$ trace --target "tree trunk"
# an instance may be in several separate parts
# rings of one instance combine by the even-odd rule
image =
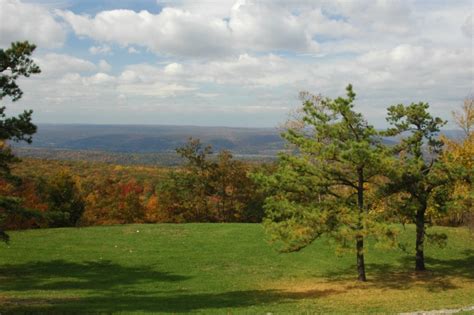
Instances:
[[[424,220],[426,207],[424,206],[417,210],[416,217],[416,264],[415,271],[422,271],[426,270],[425,266],[424,253],[424,246],[425,226],[425,222]]]
[[[364,282],[368,279],[366,279],[365,268],[364,255],[363,251],[364,245],[363,236],[358,236],[360,237],[357,237],[356,247],[357,253],[357,264],[358,276],[358,280]]]
[[[366,280],[365,268],[364,255],[364,241],[362,235],[358,235],[356,238],[357,267],[358,273],[358,280],[365,282]],[[363,181],[364,176],[363,173],[363,169],[358,169],[358,202],[359,214],[358,231],[356,232],[361,232],[363,228],[362,219],[361,221],[364,210],[363,197],[364,192]]]

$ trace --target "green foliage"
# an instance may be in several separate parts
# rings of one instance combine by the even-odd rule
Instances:
[[[28,77],[32,74],[36,74],[41,72],[39,68],[30,57],[35,49],[36,45],[25,42],[16,42],[11,44],[11,47],[5,50],[0,49],[0,95],[0,99],[6,96],[11,97],[13,101],[20,99],[23,93],[15,81],[21,76]],[[8,73],[3,73],[8,70]]]
[[[184,167],[178,170],[170,172],[169,176],[157,188],[159,211],[165,214],[166,221],[177,222],[260,222],[262,215],[262,204],[263,196],[256,188],[255,183],[246,175],[250,170],[248,166],[242,162],[234,160],[231,153],[227,151],[221,151],[214,160],[211,147],[202,145],[198,139],[190,139],[186,145],[176,150],[185,159],[186,163]]]
[[[355,97],[352,86],[348,85],[346,98],[340,97],[334,100],[303,94],[302,116],[290,126],[283,136],[295,152],[290,154],[281,154],[278,170],[270,176],[258,175],[254,178],[271,194],[265,201],[266,216],[264,221],[266,229],[274,239],[281,242],[284,250],[293,251],[303,248],[325,233],[329,234],[339,241],[341,245],[347,247],[357,241],[357,255],[360,260],[359,275],[361,280],[365,279],[363,264],[363,240],[364,236],[374,233],[382,238],[386,236],[395,236],[392,232],[386,230],[383,224],[377,220],[378,213],[375,208],[375,198],[371,198],[367,191],[373,188],[389,160],[376,130],[366,122],[362,115],[353,110]]]
[[[176,150],[186,161],[185,168],[171,172],[168,177],[158,186],[159,205],[160,211],[165,213],[169,221],[176,222],[208,222],[214,219],[208,208],[208,197],[211,193],[211,188],[208,180],[212,164],[209,160],[209,155],[213,153],[210,146],[203,147],[198,139],[189,139],[188,143],[184,146]]]
[[[388,129],[385,134],[389,136],[395,136],[407,132],[410,134],[403,138],[398,146],[394,147],[396,152],[405,152],[415,157],[412,160],[423,158],[424,154],[423,149],[424,144],[430,155],[435,155],[441,153],[443,142],[437,137],[441,127],[447,122],[438,117],[432,117],[428,110],[430,104],[421,102],[419,103],[413,103],[408,106],[400,104],[388,107],[387,121],[394,127]]]
[[[11,47],[5,50],[0,48],[0,100],[7,96],[16,101],[21,98],[23,93],[15,81],[22,76],[26,77],[40,72],[39,68],[30,57],[36,46],[25,41],[21,42],[12,43]],[[36,127],[32,122],[32,111],[25,111],[17,117],[7,117],[5,112],[6,108],[3,106],[0,107],[0,175],[2,179],[12,180],[10,165],[19,160],[13,155],[7,141],[25,141],[31,144],[32,136],[36,131]],[[5,196],[0,196],[0,233],[2,240],[7,241],[7,236],[1,227],[7,215],[14,212],[19,213],[20,205],[19,201]]]
[[[81,217],[85,208],[85,204],[73,178],[70,174],[64,171],[62,171],[47,180],[41,183],[39,187],[40,192],[44,197],[49,208],[46,214],[46,218],[47,218],[51,227],[57,227],[76,226]]]
[[[186,166],[190,169],[196,172],[204,172],[208,171],[211,166],[209,159],[208,161],[209,156],[213,153],[211,145],[203,146],[199,139],[190,138],[187,143],[183,146],[176,149],[176,151],[180,156],[184,158],[186,162]]]
[[[0,48],[0,101],[7,95],[14,101],[20,99],[23,93],[19,88],[16,81],[20,76],[28,77],[32,74],[39,73],[40,69],[33,61],[30,57],[36,46],[25,42],[12,43],[11,48],[4,50]],[[10,176],[10,169],[9,165],[13,162],[17,161],[6,142],[10,140],[17,141],[25,141],[31,144],[32,136],[36,131],[36,127],[31,121],[32,111],[26,111],[17,117],[7,117],[5,111],[6,109],[3,105],[0,109],[0,173],[3,178]]]
[[[4,222],[11,216],[17,215],[24,217],[39,217],[38,213],[35,211],[27,209],[21,206],[21,199],[16,197],[6,196],[2,196],[0,199],[0,207],[3,211],[0,212],[0,222]],[[8,243],[9,239],[9,235],[4,231],[0,229],[0,240]]]
[[[255,184],[248,176],[250,169],[241,161],[234,160],[230,152],[223,150],[217,156],[217,160],[213,164],[209,179],[214,198],[211,198],[213,208],[216,209],[217,220],[220,222],[260,222],[263,215],[263,194],[257,189]]]
[[[12,152],[11,148],[4,142],[3,141],[3,145],[0,141],[0,178],[4,179],[11,182],[17,182],[18,184],[18,178],[17,178],[11,174],[11,165],[14,163],[19,162],[20,159],[15,156]],[[0,111],[1,113],[1,108]]]
[[[440,211],[446,211],[446,203],[448,199],[451,179],[449,173],[438,156],[442,151],[443,143],[438,136],[440,129],[446,122],[438,117],[432,117],[428,110],[430,106],[426,103],[413,103],[408,106],[401,104],[389,107],[387,120],[393,127],[387,130],[385,134],[391,136],[402,136],[400,143],[393,148],[393,153],[399,158],[389,174],[390,180],[385,190],[388,195],[394,195],[390,203],[396,207],[395,211],[405,219],[416,224],[417,228],[416,245],[416,270],[424,270],[424,240],[426,235],[425,224],[431,222],[427,217],[428,209],[432,215]],[[437,235],[435,239],[440,239]]]

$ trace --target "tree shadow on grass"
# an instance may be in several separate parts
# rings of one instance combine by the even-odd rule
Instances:
[[[459,288],[453,280],[455,279],[474,280],[474,251],[468,250],[463,252],[464,257],[460,258],[446,259],[427,257],[425,259],[427,270],[422,272],[418,272],[414,271],[415,260],[413,256],[407,256],[401,257],[398,261],[399,268],[391,264],[386,264],[370,263],[366,264],[366,269],[368,276],[368,282],[364,287],[371,288],[379,288],[404,290],[412,288],[416,286],[424,288],[431,292],[436,292]],[[342,271],[326,273],[326,276],[331,279],[346,280],[351,278],[355,278],[357,267],[353,266]]]
[[[11,293],[12,297],[5,295],[0,298],[0,311],[48,312],[58,312],[79,313],[128,311],[169,312],[187,312],[208,309],[226,309],[278,303],[285,303],[297,300],[318,298],[339,293],[339,291],[330,289],[295,292],[291,292],[280,290],[247,290],[224,292],[192,292],[171,283],[186,282],[190,277],[157,271],[158,266],[124,266],[107,261],[93,262],[71,262],[60,260],[55,261],[5,265],[0,267],[0,292]],[[40,297],[33,291],[41,291]],[[21,292],[20,296],[14,296],[17,292]],[[34,293],[29,297],[30,292]]]
[[[11,291],[52,290],[62,290],[73,289],[110,290],[117,286],[121,286],[133,284],[139,284],[142,282],[175,282],[189,279],[189,277],[157,271],[151,266],[136,266],[132,267],[116,264],[109,261],[93,261],[76,263],[59,260],[44,262],[36,262],[14,265],[4,265],[0,267],[0,292]]]
[[[183,293],[171,292],[171,294],[151,294],[147,291],[140,294],[130,295],[108,294],[76,299],[12,299],[6,301],[7,309],[13,311],[50,312],[58,311],[75,312],[79,311],[85,313],[96,312],[100,313],[125,312],[154,312],[177,313],[210,310],[218,310],[222,311],[241,308],[260,306],[267,307],[270,312],[276,303],[281,304],[304,299],[315,299],[339,293],[339,291],[328,289],[326,290],[313,290],[302,292],[289,292],[277,290],[256,290],[234,291],[219,293]]]
[[[425,289],[432,292],[456,289],[458,284],[454,279],[474,280],[474,252],[467,250],[461,258],[444,259],[427,257],[426,261],[429,271],[421,273],[413,272],[413,258],[409,256],[400,258],[398,267],[394,268],[394,264],[367,264],[369,282],[363,285],[352,282],[347,285],[346,279],[354,280],[356,267],[351,267],[336,274],[326,274],[331,281],[343,280],[345,286],[296,292],[281,290],[246,290],[222,292],[203,292],[187,291],[185,283],[190,277],[159,271],[159,266],[124,266],[107,261],[74,263],[61,260],[0,266],[0,292],[21,292],[21,296],[4,297],[0,299],[0,311],[45,312],[89,313],[96,312],[110,313],[119,311],[132,312],[160,312],[173,313],[212,310],[226,311],[241,308],[251,311],[251,307],[259,306],[269,312],[277,304],[289,303],[306,299],[318,299],[343,293],[353,287],[360,289],[378,288],[404,290],[416,287]],[[30,297],[22,298],[35,290],[41,290],[41,296],[35,292]],[[76,290],[84,290],[82,294]],[[183,286],[177,284],[183,281]]]

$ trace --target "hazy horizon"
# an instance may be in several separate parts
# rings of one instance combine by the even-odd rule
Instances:
[[[117,126],[132,127],[172,127],[181,128],[179,127],[188,128],[211,128],[246,129],[251,129],[274,130],[278,130],[283,128],[283,124],[272,126],[267,127],[263,126],[248,126],[250,127],[242,126],[216,125],[201,125],[179,124],[170,124],[162,123],[164,124],[141,123],[86,123],[88,122],[82,123],[46,122],[40,122],[35,124],[39,127],[44,126],[108,126],[113,127]],[[440,131],[449,131],[464,132],[459,127],[455,126],[448,125],[441,128]],[[382,130],[386,128],[376,128],[378,130]]]

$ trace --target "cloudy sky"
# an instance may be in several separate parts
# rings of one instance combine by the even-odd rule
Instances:
[[[450,111],[460,105],[465,97],[473,93],[474,58],[473,53],[473,0],[403,0],[398,1],[384,0],[277,0],[273,1],[253,0],[82,0],[0,0],[0,48],[7,48],[12,41],[28,40],[38,45],[35,57],[43,72],[39,75],[19,81],[25,95],[21,101],[8,105],[11,114],[26,108],[34,109],[35,122],[207,125],[271,127],[283,122],[299,104],[298,93],[302,90],[333,97],[343,94],[345,85],[352,83],[358,96],[357,106],[376,127],[384,126],[385,107],[392,104],[428,101],[434,113],[445,118],[450,118]]]

